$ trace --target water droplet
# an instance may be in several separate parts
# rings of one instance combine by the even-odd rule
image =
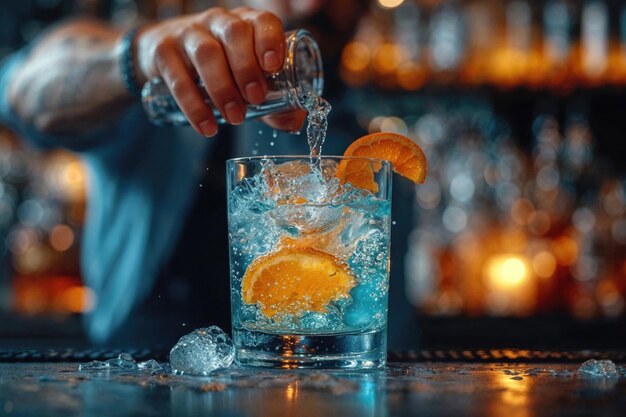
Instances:
[[[263,134],[263,130],[261,129],[259,129],[258,132],[259,135],[262,135]]]
[[[272,136],[273,138],[277,138],[278,134],[277,130],[274,129],[272,132]]]
[[[275,143],[272,141],[270,142],[270,146],[274,146]]]
[[[187,325],[186,323],[182,323],[182,325],[183,327]]]
[[[396,221],[392,221],[392,225],[396,225],[398,223]]]
[[[203,187],[203,184],[199,184],[200,187]]]

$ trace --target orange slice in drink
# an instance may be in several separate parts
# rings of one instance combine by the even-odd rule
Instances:
[[[349,146],[344,153],[344,156],[351,156],[382,159],[391,162],[393,171],[419,184],[424,182],[427,174],[427,160],[421,148],[409,138],[400,134],[385,132],[368,134],[358,139]],[[344,183],[349,182],[354,186],[376,192],[378,187],[374,180],[374,170],[381,169],[374,166],[371,162],[357,159],[353,160],[347,159],[341,161],[337,170],[337,177]]]
[[[262,314],[269,318],[290,314],[297,317],[309,312],[326,312],[330,302],[349,297],[349,292],[356,284],[356,280],[350,272],[348,267],[332,255],[321,250],[308,247],[289,247],[263,256],[252,262],[245,272],[242,283],[242,291],[243,301],[248,304],[257,304]]]

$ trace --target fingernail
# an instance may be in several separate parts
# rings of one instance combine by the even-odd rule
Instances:
[[[269,51],[267,51],[264,55],[264,66],[265,70],[270,71],[275,71],[281,68],[281,63],[278,56],[276,52],[272,50]]]
[[[252,82],[247,84],[245,88],[246,96],[249,102],[255,104],[262,103],[265,97],[261,85],[257,82]]]
[[[202,122],[198,125],[200,130],[204,136],[209,137],[214,136],[217,132],[217,127],[216,123],[212,120],[207,120]]]
[[[244,115],[239,104],[233,101],[227,104],[224,108],[226,115],[226,117],[231,124],[240,124],[244,119]]]

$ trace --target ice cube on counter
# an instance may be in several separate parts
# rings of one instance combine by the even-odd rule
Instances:
[[[146,361],[138,363],[137,365],[138,369],[142,370],[146,370],[157,371],[164,369],[163,368],[156,360],[152,359]]]
[[[226,333],[216,326],[211,326],[206,328],[200,328],[180,338],[170,352],[170,364],[173,370],[181,374],[206,375],[215,370],[221,368],[226,368],[230,366],[234,359],[235,351],[232,341]]]
[[[600,360],[590,359],[583,363],[579,368],[577,372],[578,376],[583,376],[600,377],[607,378],[616,378],[620,376],[615,363],[610,360]]]
[[[110,365],[106,362],[95,360],[94,360],[87,363],[81,364],[79,366],[79,371],[105,370],[109,369]]]
[[[164,369],[154,358],[144,362],[137,363],[131,354],[125,353],[120,353],[117,358],[112,358],[105,361],[94,360],[90,362],[79,365],[79,371],[117,370],[121,370],[128,371],[132,370],[147,371],[158,371]]]

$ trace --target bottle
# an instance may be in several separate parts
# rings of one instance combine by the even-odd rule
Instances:
[[[258,104],[248,104],[246,119],[256,118],[272,113],[277,113],[300,108],[306,109],[311,106],[314,99],[321,96],[323,88],[323,73],[321,55],[317,44],[308,31],[300,29],[291,31],[285,33],[286,41],[286,51],[285,62],[282,69],[277,73],[268,76],[268,91],[265,102]],[[142,100],[143,106],[150,120],[155,124],[161,126],[181,126],[189,123],[170,93],[164,81],[160,78],[154,78],[146,83],[142,90]],[[218,123],[222,124],[226,122],[220,113],[213,107],[214,114]],[[205,101],[211,106],[211,101],[200,80],[198,84],[205,97]]]

